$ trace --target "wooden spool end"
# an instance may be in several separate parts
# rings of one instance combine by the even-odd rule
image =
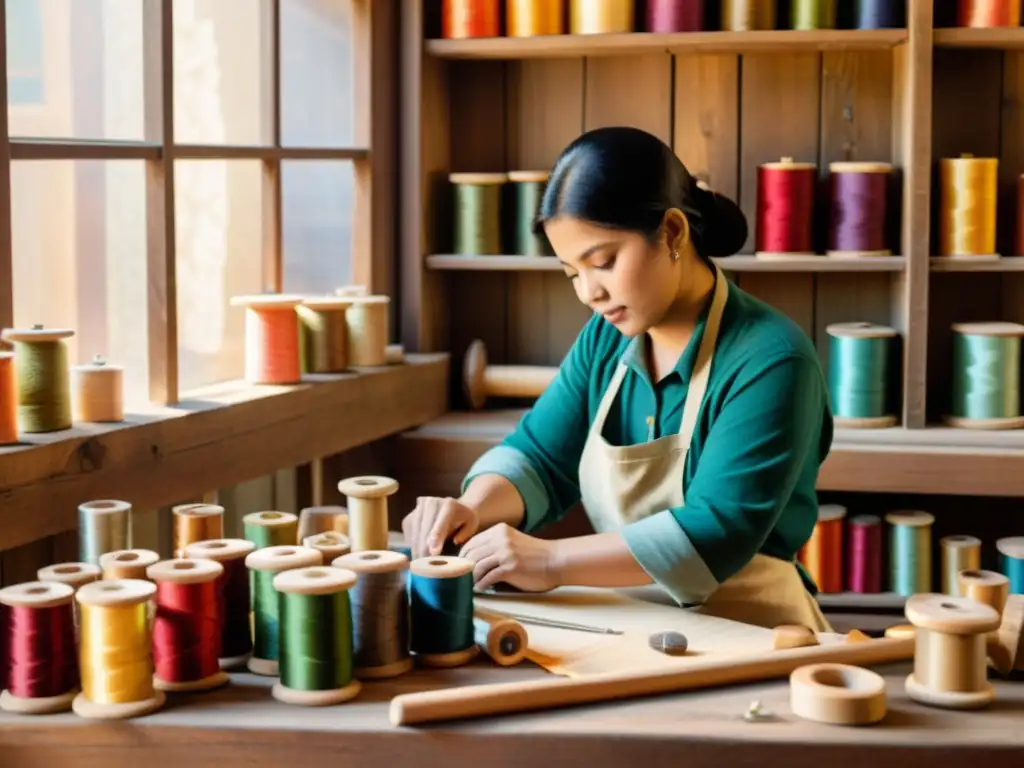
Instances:
[[[184,550],[184,557],[195,559],[210,559],[221,563],[245,557],[256,549],[256,544],[246,539],[222,538],[194,542],[186,546]]]
[[[464,393],[472,409],[481,409],[485,404],[487,397],[484,378],[487,365],[487,359],[486,346],[482,340],[477,339],[470,344],[465,354],[463,364],[463,383]]]
[[[20,342],[37,343],[61,341],[73,337],[76,333],[70,329],[46,329],[41,323],[26,329],[7,328],[0,332],[0,339],[6,342],[13,343]]]
[[[160,560],[160,556],[157,552],[146,549],[124,549],[105,553],[99,557],[99,565],[102,572],[102,578],[107,580],[116,579],[146,579],[146,569]]]
[[[344,479],[338,483],[338,491],[347,497],[359,499],[374,499],[387,497],[397,492],[399,485],[397,481],[391,478],[382,476],[358,476]]]
[[[1001,675],[1008,675],[1015,670],[1024,671],[1024,595],[1012,594],[1007,597],[1003,610],[999,629],[989,636],[987,647],[990,664]]]
[[[64,583],[76,589],[84,585],[98,580],[102,574],[99,566],[91,563],[81,562],[65,562],[43,567],[37,571],[37,577],[39,581]]]
[[[503,617],[493,616],[483,611],[476,611],[474,617],[474,639],[478,647],[498,666],[512,666],[521,662],[526,656],[528,648],[528,635],[526,629],[517,621]]]
[[[803,666],[795,670],[790,676],[790,702],[793,713],[802,718],[817,722],[839,725],[855,726],[873,724],[883,719],[887,711],[885,680],[877,673],[861,667],[837,663],[822,663]]]
[[[814,646],[819,644],[818,638],[812,630],[807,627],[799,625],[781,625],[774,628],[773,645],[774,650],[792,648]]]

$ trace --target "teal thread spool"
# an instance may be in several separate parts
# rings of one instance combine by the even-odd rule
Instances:
[[[1005,322],[986,322],[982,323],[958,323],[953,325],[952,391],[950,413],[944,419],[950,426],[977,429],[1012,429],[1024,427],[1020,406],[1020,382],[1021,338],[1024,333],[1024,325]]]
[[[282,545],[265,547],[257,549],[246,556],[245,565],[250,572],[253,622],[253,651],[247,664],[249,671],[255,674],[274,677],[279,675],[280,635],[280,619],[278,594],[273,585],[273,579],[277,574],[290,570],[322,565],[322,557],[319,551],[307,547]]]
[[[1000,571],[1009,579],[1009,593],[1014,594],[1024,594],[1024,536],[1003,538],[996,541],[996,545],[1000,562]]]
[[[829,368],[830,397],[835,416],[836,426],[850,428],[887,428],[897,425],[891,393],[893,351],[897,334],[894,328],[863,322],[829,324],[826,329],[830,337]]]
[[[535,235],[533,231],[533,222],[538,212],[549,176],[548,171],[515,171],[508,174],[509,182],[514,185],[515,197],[514,207],[515,211],[513,241],[515,254],[526,256],[552,256],[553,252],[549,243],[544,235]]]
[[[474,638],[473,607],[473,562],[464,558],[447,556],[417,558],[410,563],[409,589],[410,601],[410,648],[419,663],[433,667],[454,667],[467,663],[475,657],[478,651]]]
[[[935,519],[931,514],[921,511],[899,511],[886,515],[886,521],[890,526],[890,590],[902,596],[908,597],[917,593],[930,592],[932,583],[932,525]]]
[[[452,173],[448,178],[454,187],[454,253],[461,255],[496,255],[502,252],[502,226],[501,205],[503,189],[509,177],[503,173]]]
[[[357,576],[350,570],[328,566],[314,566],[286,570],[273,577],[272,587],[277,592],[280,623],[279,681],[272,687],[272,696],[284,703],[302,706],[327,706],[349,701],[361,692],[361,683],[353,677],[353,634],[349,590],[356,584]]]

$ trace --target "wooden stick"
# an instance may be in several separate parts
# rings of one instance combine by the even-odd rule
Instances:
[[[683,666],[642,672],[597,674],[575,678],[553,677],[523,682],[469,686],[399,695],[391,700],[390,721],[396,726],[556,708],[772,679],[786,676],[805,664],[828,662],[862,665],[891,663],[913,659],[915,640],[904,638],[884,638],[862,643],[829,644],[769,651],[742,656],[712,658]]]
[[[464,356],[463,382],[465,395],[473,409],[479,409],[483,407],[488,397],[501,397],[535,399],[539,397],[554,378],[558,370],[557,366],[506,365],[505,366],[488,365],[485,343],[479,339],[472,342]]]

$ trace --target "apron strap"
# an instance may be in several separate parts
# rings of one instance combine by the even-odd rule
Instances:
[[[710,375],[711,363],[716,346],[722,316],[728,293],[728,280],[715,264],[714,269],[716,281],[712,302],[704,332],[695,362],[684,407],[679,433],[684,444],[689,445],[696,427],[697,417],[707,389]]]

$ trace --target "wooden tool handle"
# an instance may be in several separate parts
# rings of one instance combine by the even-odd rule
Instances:
[[[913,658],[915,645],[914,639],[884,638],[862,643],[831,644],[769,651],[742,656],[712,658],[672,668],[638,672],[597,674],[575,678],[551,677],[522,682],[469,686],[399,695],[391,700],[390,721],[396,726],[556,708],[785,677],[804,664],[827,662],[865,665],[903,661]]]

